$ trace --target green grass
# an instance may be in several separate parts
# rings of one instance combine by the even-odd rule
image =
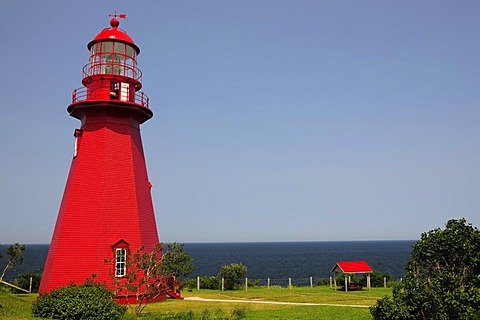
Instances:
[[[232,302],[216,302],[177,300],[168,299],[167,301],[149,304],[144,311],[145,318],[152,319],[163,314],[182,313],[190,310],[199,315],[206,310],[214,314],[220,308],[226,315],[235,309],[246,309],[246,319],[333,319],[337,320],[366,319],[372,319],[368,308],[360,308],[337,306],[316,306],[278,305]],[[187,291],[182,292],[185,297],[199,297],[207,299],[273,301],[288,302],[330,304],[362,305],[371,306],[380,298],[391,294],[391,289],[374,288],[370,291],[366,290],[344,293],[346,292],[330,290],[327,286],[309,288],[294,288],[290,289],[274,287],[270,288],[251,288],[247,291],[243,290],[223,291],[213,290]],[[0,291],[0,319],[35,319],[31,313],[31,306],[37,296],[36,294],[21,294],[15,295]]]
[[[149,315],[182,312],[190,310],[196,313],[201,313],[204,309],[212,310],[221,309],[228,313],[234,309],[246,308],[247,314],[246,319],[333,319],[337,320],[364,319],[372,319],[368,308],[359,308],[339,306],[306,306],[278,305],[230,302],[178,301],[169,300],[166,302],[151,304],[144,310]],[[391,294],[391,289],[375,288],[370,291],[366,290],[351,292],[334,291],[327,287],[297,288],[288,289],[274,287],[276,288],[253,288],[248,290],[220,291],[216,290],[184,291],[183,296],[188,297],[199,297],[208,299],[272,301],[287,302],[329,304],[339,304],[363,306],[373,306],[378,299]]]
[[[36,294],[13,294],[0,291],[0,319],[39,319],[33,317],[31,310],[32,303],[35,301],[38,295]]]

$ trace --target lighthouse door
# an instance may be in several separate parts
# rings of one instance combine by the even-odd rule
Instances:
[[[122,82],[120,88],[120,100],[123,101],[129,101],[129,84],[127,83]]]

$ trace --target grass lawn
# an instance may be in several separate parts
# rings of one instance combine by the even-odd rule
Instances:
[[[31,312],[31,308],[32,304],[36,299],[38,295],[36,294],[13,294],[2,292],[0,288],[0,319],[37,319],[39,318],[34,318]]]
[[[234,309],[246,309],[246,319],[331,319],[339,320],[364,319],[371,319],[368,308],[336,306],[277,305],[235,302],[218,302],[178,300],[168,299],[167,301],[149,304],[144,311],[146,319],[154,319],[157,315],[186,312],[190,310],[199,315],[206,310],[213,312],[220,309],[227,313]],[[391,294],[391,289],[374,288],[370,291],[366,290],[344,293],[346,292],[330,290],[327,286],[309,288],[294,288],[290,290],[286,288],[251,288],[247,291],[243,290],[226,291],[222,292],[217,290],[184,291],[183,296],[188,297],[197,297],[208,299],[254,301],[270,301],[304,303],[331,304],[365,306],[371,306],[380,298]],[[0,319],[35,319],[31,313],[31,305],[38,295],[34,294],[20,294],[14,295],[0,291]]]
[[[233,309],[246,308],[247,319],[333,319],[337,320],[348,319],[372,319],[368,308],[360,308],[340,306],[319,306],[279,305],[231,302],[216,302],[194,301],[185,300],[181,301],[169,300],[166,302],[151,304],[144,311],[149,314],[164,314],[170,312],[182,312],[190,310],[196,313],[200,313],[206,309],[212,310],[221,309],[227,312]],[[373,306],[378,299],[391,294],[391,289],[375,288],[370,291],[366,290],[350,292],[335,291],[323,286],[311,288],[294,288],[290,290],[286,288],[252,288],[248,290],[220,291],[216,290],[184,291],[183,296],[188,297],[199,297],[207,299],[270,301],[305,303],[331,304],[365,306]]]

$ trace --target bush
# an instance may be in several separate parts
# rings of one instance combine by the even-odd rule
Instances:
[[[212,289],[217,290],[221,288],[221,280],[214,276],[206,277],[207,276],[203,276],[201,277],[200,278],[200,288],[203,289]],[[183,279],[182,284],[183,288],[188,289],[196,289],[197,287],[197,278],[194,278],[190,279]]]
[[[317,286],[329,286],[330,282],[330,279],[328,278],[322,278],[317,282]]]
[[[480,230],[467,223],[465,219],[447,221],[445,229],[435,229],[421,235],[421,240],[413,245],[410,259],[406,267],[406,274],[404,280],[394,287],[392,298],[381,298],[370,310],[374,320],[444,319],[467,320],[480,319]]]
[[[224,286],[226,290],[233,290],[237,286],[241,284],[243,278],[247,272],[247,267],[240,263],[238,264],[233,263],[221,266],[220,272],[218,278],[224,278]]]
[[[28,290],[29,290],[30,284],[30,278],[32,278],[32,292],[37,293],[40,285],[42,275],[32,272],[28,272],[23,274],[18,275],[18,276],[14,284],[21,288]]]
[[[102,285],[94,283],[88,283],[81,285],[72,285],[54,290],[50,293],[39,296],[32,306],[32,311],[35,317],[41,317],[59,319],[118,319],[122,318],[126,311],[126,307],[118,304],[113,301],[112,293]]]
[[[374,271],[374,272],[370,274],[370,279],[371,287],[383,287],[384,285],[384,278],[386,278],[387,286],[392,282],[392,277],[390,273],[389,272],[385,272],[381,273],[377,271]],[[363,274],[361,278],[357,281],[360,285],[367,286],[367,274]]]

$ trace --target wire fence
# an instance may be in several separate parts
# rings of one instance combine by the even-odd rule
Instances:
[[[235,286],[238,288],[242,288],[248,290],[248,288],[264,287],[268,288],[273,287],[286,288],[291,289],[295,287],[305,287],[328,286],[333,289],[344,285],[344,282],[338,282],[332,277],[326,278],[310,277],[308,278],[263,278],[259,279],[251,278],[244,278],[236,282]],[[219,289],[224,290],[225,286],[225,279],[213,277],[198,277],[195,279],[184,280],[184,284],[191,288],[196,288],[197,290],[206,289]],[[383,278],[383,284],[378,283],[376,287],[385,287],[390,286],[391,281],[387,281],[387,278]],[[358,282],[355,287],[370,287],[370,284],[358,285]],[[349,278],[345,280],[345,286],[348,279],[348,283],[350,286],[351,281]]]

